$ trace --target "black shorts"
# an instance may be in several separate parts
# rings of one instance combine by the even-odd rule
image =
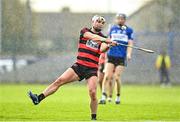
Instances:
[[[127,66],[126,58],[116,57],[111,56],[107,56],[108,58],[108,63],[111,63],[115,65],[115,67],[120,65],[121,66]]]
[[[105,65],[104,67],[104,65],[106,64],[103,63],[99,65],[99,70],[101,73],[105,73],[103,72],[104,70]]]
[[[79,77],[79,81],[84,80],[82,79],[87,79],[93,76],[97,76],[97,70],[99,69],[94,68],[90,68],[77,63],[74,63],[71,68],[73,69],[78,76]]]

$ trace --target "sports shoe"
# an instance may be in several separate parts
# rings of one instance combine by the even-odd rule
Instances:
[[[101,99],[99,102],[99,104],[106,104],[106,100]]]
[[[35,105],[39,104],[40,103],[38,97],[38,95],[37,94],[33,94],[30,90],[28,93],[28,95],[34,104]]]
[[[98,120],[95,118],[91,118],[91,120],[96,121],[94,120]]]
[[[120,101],[115,101],[116,104],[120,104]]]

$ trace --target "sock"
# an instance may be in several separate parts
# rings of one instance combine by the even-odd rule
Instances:
[[[107,96],[107,95],[104,91],[102,94],[102,100],[105,100]]]
[[[117,94],[116,101],[120,101],[120,94]]]
[[[91,114],[91,119],[95,119],[96,121],[96,114]]]
[[[42,92],[39,96],[38,94],[38,98],[39,102],[43,100],[45,97],[43,93]]]

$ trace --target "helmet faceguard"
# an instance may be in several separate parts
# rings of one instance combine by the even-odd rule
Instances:
[[[97,15],[96,15],[92,17],[92,22],[98,21],[103,23],[103,25],[106,21],[104,17]]]
[[[100,32],[102,29],[103,24],[104,25],[106,21],[104,17],[98,15],[94,15],[96,16],[93,16],[92,21],[93,22],[92,26],[95,30],[96,32]],[[101,23],[102,25],[97,24],[97,23]]]

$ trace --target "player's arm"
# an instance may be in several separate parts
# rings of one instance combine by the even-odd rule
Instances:
[[[107,43],[111,43],[116,44],[116,42],[112,41],[108,38],[105,38],[96,34],[94,34],[90,32],[85,32],[83,36],[84,37],[92,40],[97,42],[101,42],[104,43],[102,42]]]
[[[104,53],[105,52],[110,48],[110,44],[104,43],[102,43],[100,49],[100,51]]]
[[[129,41],[128,39],[128,45],[131,46],[127,48],[127,59],[130,60],[131,60],[132,52],[132,48],[129,48],[133,46],[133,31],[132,29],[130,33],[129,33],[128,37]]]
[[[130,60],[131,60],[132,54],[132,48],[128,47],[127,50],[127,59]],[[129,46],[133,46],[133,40],[129,40],[128,43]]]
[[[129,48],[133,46],[133,40],[129,40],[128,43],[129,46],[131,46],[127,48],[127,55],[132,55],[132,48]]]

